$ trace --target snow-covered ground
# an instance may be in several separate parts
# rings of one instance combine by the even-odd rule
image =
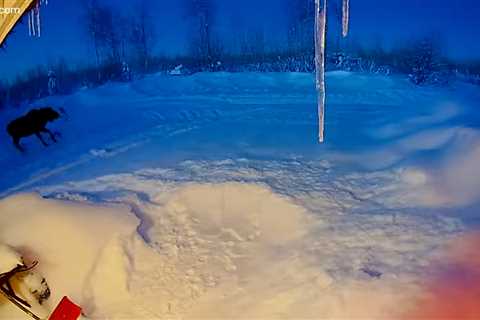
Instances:
[[[439,261],[445,261],[450,243],[478,224],[480,196],[479,162],[480,158],[480,89],[459,83],[446,88],[416,87],[403,78],[332,72],[327,74],[326,144],[317,144],[314,75],[304,74],[208,73],[182,77],[155,75],[127,84],[112,83],[95,89],[85,89],[71,95],[40,100],[33,105],[64,107],[69,117],[51,125],[62,134],[60,142],[45,149],[35,138],[24,139],[27,154],[19,154],[9,142],[0,145],[1,178],[0,183],[0,241],[40,260],[39,271],[47,277],[53,292],[47,311],[65,294],[81,305],[89,318],[210,318],[402,318],[415,312],[424,294]],[[0,317],[11,319],[17,310],[2,303]],[[0,126],[26,110],[21,109],[2,114]],[[459,261],[459,265],[465,266],[479,257]],[[9,141],[5,133],[0,131],[0,140]],[[471,279],[479,282],[478,272]]]

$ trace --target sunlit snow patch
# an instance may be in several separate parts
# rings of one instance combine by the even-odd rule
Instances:
[[[37,268],[47,279],[52,289],[52,295],[45,306],[45,312],[51,311],[65,294],[81,304],[87,314],[115,311],[110,306],[131,299],[127,285],[131,266],[126,249],[138,237],[136,233],[137,219],[127,210],[120,208],[111,208],[42,199],[38,196],[28,194],[11,197],[0,202],[0,242],[16,248],[23,256],[27,256],[40,262]],[[0,317],[6,319],[22,318],[22,313],[2,299],[0,310]]]
[[[362,177],[346,177],[327,181],[319,180],[310,195],[300,173],[284,171],[276,163],[277,175],[266,177],[280,189],[274,191],[261,181],[262,173],[256,172],[254,163],[247,163],[245,168],[232,160],[216,164],[216,171],[206,170],[204,163],[186,163],[185,172],[162,170],[145,170],[132,174],[111,176],[50,189],[49,196],[71,200],[44,199],[31,195],[18,196],[0,201],[1,241],[37,257],[54,293],[52,305],[65,293],[83,306],[88,316],[94,319],[146,318],[220,318],[365,317],[380,318],[400,316],[409,308],[414,309],[422,275],[427,273],[428,259],[437,248],[462,229],[452,221],[411,215],[394,208],[402,203],[392,193],[403,191],[385,188],[378,194],[364,188]],[[403,176],[409,185],[424,184],[422,173],[410,172]],[[329,165],[323,164],[318,168],[310,167],[307,177],[322,173],[328,179]],[[192,175],[196,168],[213,174],[198,184]],[[213,182],[215,175],[238,180],[249,177],[250,182]],[[283,193],[293,181],[298,192],[294,198]],[[354,213],[361,207],[372,210],[372,214]],[[296,182],[278,172],[297,175]],[[83,204],[77,202],[104,202],[103,206]],[[380,181],[386,177],[374,176],[366,178]],[[0,309],[6,318],[10,316],[6,309]],[[377,206],[383,201],[391,208]],[[385,195],[398,200],[391,203]],[[224,166],[231,176],[224,176]],[[228,169],[230,165],[238,171]]]

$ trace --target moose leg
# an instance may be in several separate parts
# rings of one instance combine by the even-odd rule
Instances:
[[[22,152],[26,151],[21,147],[20,142],[20,138],[18,137],[14,137],[13,139],[13,143],[18,150]]]
[[[48,133],[53,142],[57,142],[57,141],[54,134],[48,129],[46,128],[41,129],[42,132]]]
[[[35,134],[45,147],[49,145],[44,141],[44,140],[40,133],[41,132],[36,132]]]

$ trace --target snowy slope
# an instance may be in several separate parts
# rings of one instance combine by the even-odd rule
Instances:
[[[3,168],[0,185],[4,197],[20,191],[38,191],[44,198],[26,194],[0,200],[2,242],[33,253],[46,264],[39,266],[53,287],[52,306],[65,293],[83,306],[90,318],[247,318],[338,317],[400,318],[414,309],[438,257],[443,257],[445,245],[465,231],[476,218],[480,196],[477,163],[480,158],[480,121],[477,110],[480,93],[477,88],[459,83],[449,88],[415,87],[403,78],[370,76],[340,72],[327,73],[328,89],[325,145],[317,144],[314,77],[307,74],[198,74],[186,77],[155,75],[127,84],[110,84],[94,89],[85,89],[70,96],[49,98],[34,104],[64,106],[70,119],[53,124],[63,134],[60,143],[45,149],[34,139],[24,140],[28,153],[20,156],[9,143],[1,144],[0,164]],[[28,232],[40,224],[44,228],[64,230],[59,241]],[[70,282],[70,261],[77,252],[82,262],[82,277]],[[0,317],[11,319],[14,311],[0,308]],[[97,226],[106,230],[98,240]],[[16,114],[2,115],[4,123]],[[86,248],[67,252],[82,243]]]
[[[40,105],[64,106],[71,119],[54,125],[63,135],[61,143],[46,150],[34,138],[26,139],[27,155],[20,155],[9,142],[5,132],[0,132],[1,143],[0,162],[3,169],[0,189],[9,192],[31,186],[50,178],[55,181],[151,167],[173,165],[182,160],[236,158],[240,157],[284,159],[299,158],[347,161],[372,169],[388,167],[403,160],[420,151],[436,149],[464,131],[465,124],[457,121],[462,116],[477,126],[480,120],[471,118],[468,108],[476,107],[479,94],[476,88],[463,86],[455,90],[448,88],[415,88],[406,79],[356,75],[342,72],[329,73],[327,132],[328,139],[326,145],[319,145],[314,138],[316,134],[315,93],[312,76],[307,74],[198,74],[187,77],[177,77],[154,75],[130,84],[109,84],[97,89],[79,91],[72,96],[50,98],[33,104]],[[25,110],[21,109],[1,117],[1,126]]]

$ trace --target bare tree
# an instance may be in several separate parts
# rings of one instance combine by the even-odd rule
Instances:
[[[215,3],[211,0],[185,0],[187,12],[191,20],[193,28],[192,35],[191,50],[194,55],[199,57],[206,62],[210,62],[219,52],[219,46],[215,43],[212,32],[215,16]]]
[[[114,14],[111,8],[99,4],[97,0],[90,0],[87,4],[85,17],[87,33],[91,37],[95,52],[97,67],[106,62],[109,63],[118,63],[120,59],[120,38],[118,32],[115,28]]]
[[[289,26],[288,31],[288,50],[296,55],[302,54],[308,54],[313,55],[314,51],[314,29],[315,7],[315,0],[292,0],[288,2],[288,12],[290,12]]]
[[[263,27],[256,26],[258,27],[247,28],[242,34],[240,42],[240,51],[242,55],[248,55],[253,57],[257,59],[261,58],[265,55],[266,49],[266,45],[265,32]]]
[[[409,54],[405,55],[406,62],[409,66],[410,80],[417,85],[421,85],[430,82],[433,73],[441,69],[441,62],[440,46],[437,39],[432,35],[416,41],[411,46]]]
[[[140,4],[140,8],[138,17],[132,22],[132,28],[130,36],[131,44],[135,51],[135,57],[141,66],[144,71],[148,70],[149,62],[150,58],[152,54],[152,50],[154,43],[154,28],[151,17],[148,13],[146,2],[145,0],[142,0]]]

